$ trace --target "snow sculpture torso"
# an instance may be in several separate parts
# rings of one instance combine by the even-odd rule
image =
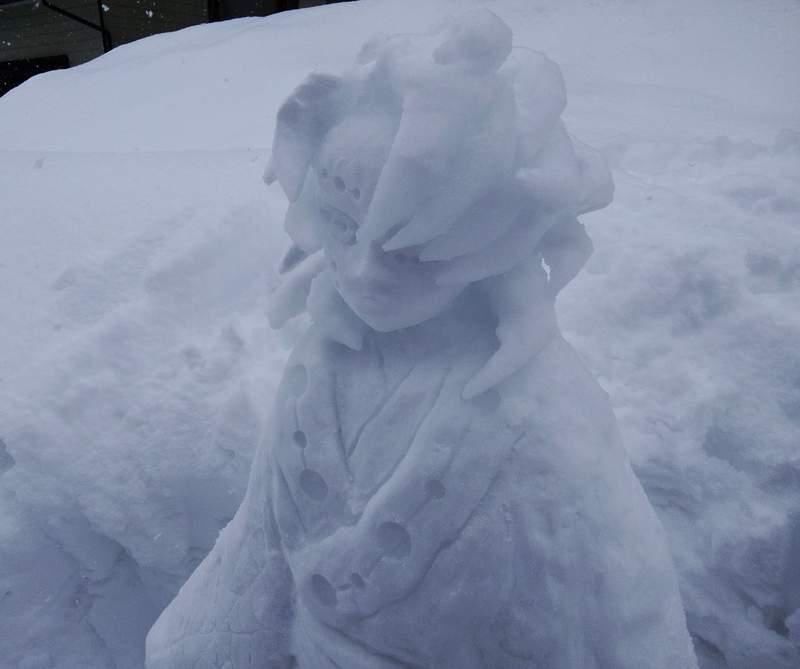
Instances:
[[[557,330],[553,306],[556,293],[580,268],[592,247],[575,216],[609,202],[611,186],[603,164],[587,149],[576,150],[559,120],[565,101],[558,68],[537,53],[512,49],[509,28],[490,12],[475,12],[425,36],[383,39],[366,45],[355,69],[343,77],[311,76],[280,109],[268,180],[279,180],[291,202],[286,225],[294,244],[283,263],[284,278],[270,317],[276,326],[307,309],[313,322],[289,359],[267,436],[254,462],[248,493],[237,515],[148,636],[149,669],[215,668],[466,669],[690,669],[696,666],[662,530],[624,456],[606,397]]]

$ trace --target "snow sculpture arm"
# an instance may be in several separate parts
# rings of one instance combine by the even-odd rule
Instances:
[[[269,506],[264,503],[270,496],[272,472],[268,462],[268,449],[261,448],[255,459],[246,497],[234,518],[220,535],[213,550],[200,565],[150,631],[147,638],[147,669],[291,669],[293,665],[288,628],[285,623],[292,615],[291,578]]]

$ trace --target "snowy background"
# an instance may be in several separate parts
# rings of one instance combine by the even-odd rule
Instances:
[[[428,0],[365,1],[203,26],[126,45],[82,67],[39,75],[0,100],[0,667],[27,669],[142,669],[144,634],[235,512],[293,333],[269,331],[264,314],[276,262],[285,246],[282,193],[261,183],[277,106],[310,69],[341,71],[371,33],[419,29],[455,6],[487,5],[513,26],[516,42],[545,52],[563,67],[570,97],[565,119],[573,134],[603,151],[613,169],[618,191],[612,207],[584,218],[596,248],[592,261],[558,300],[561,326],[612,397],[629,453],[668,531],[693,634],[706,668],[787,669],[800,667],[800,74],[800,4],[794,0]]]

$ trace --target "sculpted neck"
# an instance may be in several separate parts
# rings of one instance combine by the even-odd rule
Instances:
[[[497,326],[497,319],[492,310],[485,295],[474,287],[469,287],[440,314],[417,325],[385,333],[369,330],[367,338],[378,345],[400,346],[422,352],[457,348],[479,339],[495,340],[495,330]]]

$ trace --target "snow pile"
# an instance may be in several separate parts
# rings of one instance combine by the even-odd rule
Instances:
[[[281,199],[260,184],[277,106],[308,70],[337,71],[351,62],[364,38],[387,27],[400,32],[452,8],[451,3],[364,2],[196,28],[122,47],[86,66],[36,78],[0,100],[0,282],[0,397],[0,665],[14,667],[142,667],[144,631],[205,553],[240,501],[252,451],[272,398],[286,349],[265,324],[266,288],[283,247]],[[560,323],[614,401],[626,445],[669,534],[699,651],[707,667],[786,668],[797,666],[800,544],[798,481],[800,281],[798,87],[785,85],[799,59],[797,3],[701,2],[505,2],[490,4],[514,29],[516,42],[538,47],[563,66],[571,103],[564,114],[570,128],[607,154],[618,186],[613,207],[587,217],[596,252],[584,271],[559,297]]]
[[[107,257],[69,267],[50,284],[52,299],[47,315],[54,337],[50,351],[21,367],[21,376],[4,388],[3,435],[7,440],[0,520],[0,591],[4,592],[0,655],[4,667],[42,656],[32,667],[142,666],[144,635],[157,614],[208,548],[238,506],[260,429],[261,415],[272,388],[275,338],[262,318],[271,274],[265,259],[271,253],[262,223],[269,211],[256,203],[222,209],[206,203],[204,212],[183,209],[165,220],[156,219]],[[193,160],[171,159],[165,167],[145,158],[137,167],[155,170],[158,180],[168,181],[173,170],[191,174]],[[86,161],[49,156],[47,169],[59,177],[78,166],[88,176]],[[226,170],[216,159],[208,177],[219,178]],[[113,158],[99,163],[105,169],[122,167]],[[260,163],[245,160],[258,175]],[[240,176],[242,159],[234,161]]]

